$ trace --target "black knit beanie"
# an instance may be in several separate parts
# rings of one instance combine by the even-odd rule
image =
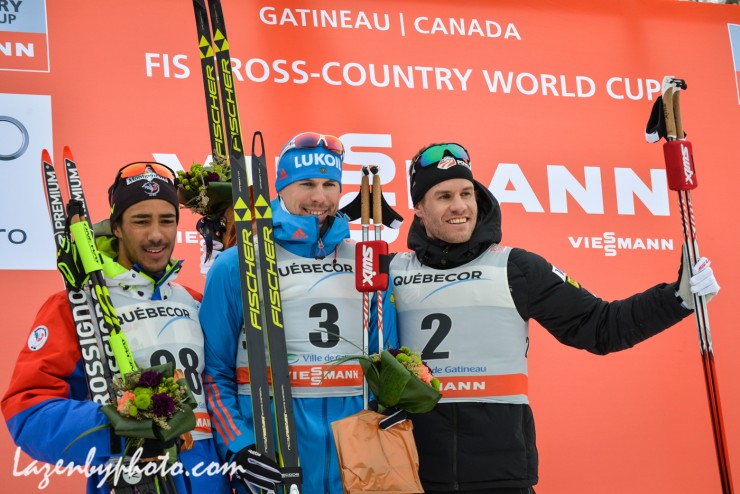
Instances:
[[[426,150],[438,146],[444,147],[446,144],[433,144],[422,150],[417,154],[412,164],[412,172],[410,190],[412,201],[414,205],[418,204],[423,198],[427,191],[439,183],[450,179],[461,178],[474,181],[472,171],[468,160],[456,157],[448,151],[444,151],[444,154],[440,161],[422,166],[421,161],[421,157]]]
[[[176,221],[179,221],[179,204],[175,179],[163,176],[155,171],[155,169],[165,169],[175,174],[163,164],[151,162],[153,163],[134,163],[124,166],[117,174],[116,179],[109,189],[108,193],[110,207],[110,222],[112,227],[119,220],[126,209],[139,202],[151,199],[159,199],[167,201],[175,207],[176,213]],[[136,165],[142,166],[142,170],[138,175],[124,177],[120,174],[125,170]]]

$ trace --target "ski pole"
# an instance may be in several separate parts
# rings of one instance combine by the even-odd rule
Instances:
[[[365,165],[362,169],[361,188],[360,192],[361,196],[361,215],[362,241],[366,243],[369,239],[370,195],[368,169]],[[363,319],[363,355],[369,355],[369,314],[370,296],[367,291],[363,291],[363,311],[362,315]],[[369,394],[367,381],[363,379],[363,399],[364,409],[368,409],[369,399]]]
[[[378,166],[371,166],[370,170],[373,175],[373,185],[372,189],[373,195],[373,220],[375,232],[374,233],[374,240],[381,241],[382,209],[382,194],[381,183]],[[382,352],[384,340],[383,321],[383,294],[381,290],[376,290],[378,343],[378,353]]]
[[[685,81],[667,75],[663,80],[662,89],[663,110],[667,142],[663,145],[669,188],[678,192],[683,234],[684,248],[687,254],[689,273],[693,273],[693,268],[700,256],[696,235],[696,226],[690,193],[697,185],[691,143],[686,140],[680,109],[680,91],[687,88]],[[693,299],[706,387],[710,409],[715,446],[720,474],[723,494],[733,494],[733,489],[728,452],[720,401],[718,384],[706,302],[705,297],[694,294]]]

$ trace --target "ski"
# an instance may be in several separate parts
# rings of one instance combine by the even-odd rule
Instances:
[[[115,395],[112,385],[111,372],[108,363],[103,361],[104,354],[103,345],[98,336],[100,328],[90,291],[83,287],[75,287],[78,282],[74,276],[75,266],[69,266],[69,261],[74,262],[73,244],[66,223],[66,215],[61,187],[49,153],[45,148],[42,152],[42,163],[44,184],[53,233],[57,249],[58,268],[63,278],[81,353],[91,401],[104,405],[108,404]],[[67,180],[68,187],[70,182],[68,173]]]
[[[111,349],[121,377],[125,381],[126,375],[137,370],[136,364],[112,302],[103,273],[103,259],[95,244],[94,236],[82,203],[72,198],[68,204],[67,213],[71,221],[69,229],[74,239],[74,244],[85,273],[88,275],[93,304],[96,313],[102,312],[104,322],[101,326],[108,334],[108,343]]]
[[[262,292],[262,299],[264,303],[265,324],[270,358],[270,370],[278,436],[278,455],[282,469],[286,493],[292,494],[300,492],[301,476],[292,403],[292,393],[282,312],[282,305],[273,230],[272,215],[266,160],[264,150],[264,143],[261,132],[256,132],[253,137],[251,153],[252,161],[251,166],[253,183],[252,188],[256,235],[257,240]],[[259,155],[256,148],[259,144]]]
[[[242,133],[231,66],[229,45],[220,0],[209,0],[208,7],[213,37],[208,30],[205,0],[193,0],[197,25],[201,63],[212,148],[218,150],[218,136],[224,133],[218,129],[225,120],[228,155],[231,168],[234,215],[240,252],[239,261],[242,298],[256,443],[258,450],[277,460],[283,472],[285,492],[293,494],[300,492],[301,479],[292,403],[292,395],[282,314],[274,241],[272,234],[272,218],[264,146],[261,133],[255,133],[252,143],[252,177],[255,183],[250,187],[244,154]],[[274,422],[270,413],[269,391],[271,387],[276,417]],[[219,83],[221,105],[217,105],[217,94],[213,85],[214,77]],[[269,356],[269,376],[265,348],[265,337]],[[259,138],[260,155],[256,157],[255,146]],[[277,434],[277,451],[274,443]]]
[[[228,162],[231,170],[232,190],[237,243],[240,253],[238,257],[243,311],[243,319],[249,368],[249,381],[252,399],[255,445],[259,452],[276,459],[273,422],[272,421],[265,347],[255,251],[253,240],[251,204],[247,172],[238,118],[228,118],[227,133]],[[228,45],[221,31],[214,29],[214,37],[219,43],[215,50],[220,55],[215,61],[220,64],[224,61],[229,62],[227,75],[218,70],[214,61],[213,42],[208,21],[208,9],[204,0],[193,0],[198,32],[198,39],[208,112],[209,129],[212,147],[216,145],[215,136],[223,133],[221,122],[223,113],[236,114],[236,102],[230,70],[230,60],[228,56]],[[222,114],[218,88],[223,94],[230,94],[230,104]],[[218,79],[219,87],[214,87],[213,78]],[[218,112],[214,107],[218,101]]]
[[[79,174],[73,155],[68,145],[63,148],[63,158],[65,169],[68,192],[68,197],[72,200],[78,201],[82,204],[83,217],[88,224],[92,225]],[[105,355],[107,359],[107,372],[110,377],[119,372],[118,366],[110,345],[108,342],[110,335],[109,327],[105,323],[105,317],[98,303],[98,309],[95,313],[99,333]],[[96,297],[96,292],[90,291],[91,297]]]

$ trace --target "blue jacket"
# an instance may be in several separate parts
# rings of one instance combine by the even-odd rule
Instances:
[[[251,396],[238,393],[236,360],[238,352],[246,352],[238,343],[243,324],[243,317],[237,248],[226,249],[217,259],[208,273],[200,317],[205,337],[205,378],[208,401],[217,447],[223,458],[229,450],[234,453],[255,443],[252,418]],[[338,461],[330,423],[358,412],[363,408],[362,395],[343,397],[292,398],[299,455],[303,476],[302,493],[342,493]],[[331,255],[340,243],[349,237],[349,223],[343,215],[336,216],[330,228],[320,238],[318,218],[292,215],[282,208],[277,197],[272,203],[274,241],[293,254],[311,259]],[[385,346],[397,346],[395,312],[389,293],[384,293],[384,330]],[[376,314],[373,306],[370,321],[370,353],[377,351]],[[354,273],[345,273],[348,290],[354,290]],[[288,341],[288,354],[292,352]],[[361,321],[361,313],[356,316]],[[299,230],[304,233],[296,235]]]

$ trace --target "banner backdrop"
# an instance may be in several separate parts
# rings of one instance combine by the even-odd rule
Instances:
[[[701,252],[710,258],[723,289],[709,309],[731,464],[740,483],[740,393],[735,381],[740,372],[740,337],[731,311],[740,293],[734,247],[740,239],[736,230],[740,113],[740,8],[659,0],[595,2],[574,0],[472,1],[283,0],[279,2],[223,0],[245,143],[255,130],[263,132],[271,168],[282,145],[294,134],[308,130],[341,136],[346,148],[343,201],[358,193],[361,165],[378,164],[387,200],[408,219],[400,231],[383,231],[394,252],[403,250],[412,213],[406,171],[409,160],[420,147],[436,141],[460,142],[470,151],[476,179],[489,187],[502,205],[504,244],[536,251],[601,298],[623,298],[657,283],[676,280],[682,239],[677,196],[667,189],[661,145],[645,143],[644,128],[664,74],[676,75],[689,82],[681,100],[686,129],[693,146],[700,187],[692,193]],[[131,161],[155,159],[181,169],[208,159],[210,151],[196,30],[191,2],[170,0],[114,2],[19,0],[0,3],[0,279],[4,289],[0,393],[5,391],[19,349],[26,344],[35,313],[49,294],[64,287],[54,268],[54,251],[41,183],[40,150],[47,147],[59,165],[64,144],[74,151],[94,221],[107,215],[106,191],[118,167]],[[719,492],[720,485],[695,323],[691,318],[629,351],[602,357],[562,346],[536,323],[531,324],[530,398],[537,421],[541,493]],[[4,427],[0,433],[0,479],[6,492],[68,492],[82,489],[83,475],[49,470],[18,451]],[[186,260],[181,282],[202,290],[196,218],[184,211],[175,255]]]

